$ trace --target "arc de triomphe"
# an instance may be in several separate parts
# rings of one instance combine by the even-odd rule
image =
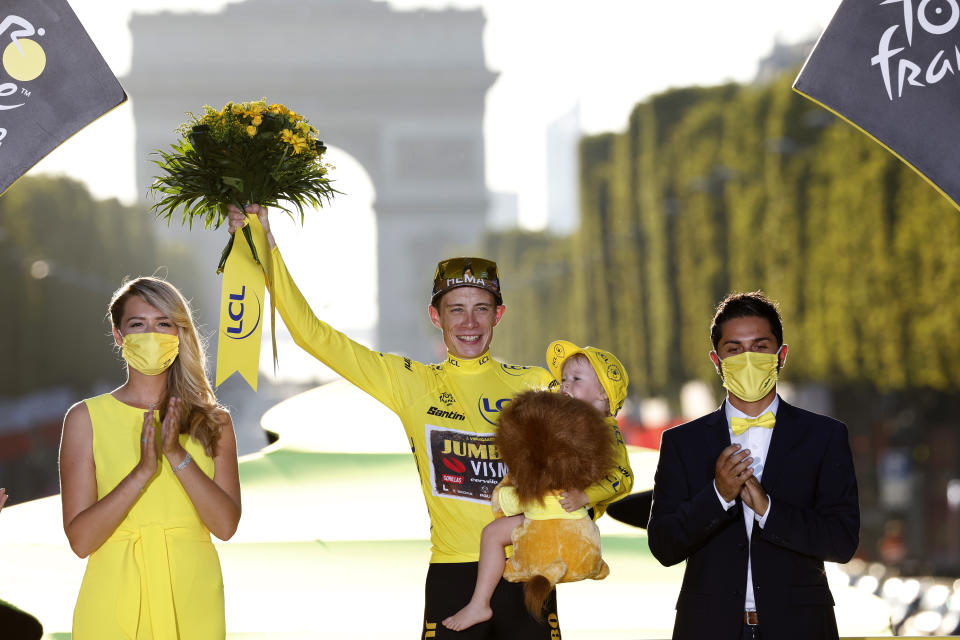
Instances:
[[[437,337],[425,318],[431,276],[437,260],[477,239],[484,228],[488,204],[484,170],[483,120],[485,95],[497,75],[485,67],[482,43],[484,18],[480,10],[394,11],[385,3],[368,0],[249,0],[228,5],[218,14],[179,13],[139,14],[132,17],[133,56],[130,74],[123,82],[132,99],[135,120],[138,188],[145,195],[154,172],[149,152],[169,145],[185,111],[197,111],[203,104],[220,105],[230,100],[267,98],[272,102],[282,102],[309,116],[326,141],[352,154],[368,172],[376,193],[379,314],[377,349],[400,352],[431,362]],[[170,231],[164,233],[195,246],[202,256],[215,258],[224,241],[224,233]],[[209,268],[196,275],[206,296],[219,294],[219,280]],[[340,272],[325,277],[349,277],[349,264]],[[217,320],[206,312],[202,320],[212,327]]]

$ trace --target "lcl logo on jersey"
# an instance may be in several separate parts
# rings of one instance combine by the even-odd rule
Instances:
[[[244,285],[239,292],[229,294],[229,300],[227,311],[231,322],[226,329],[226,336],[232,339],[241,340],[250,336],[257,328],[261,319],[262,304],[254,292],[248,295]]]
[[[492,400],[482,395],[478,401],[478,409],[482,417],[491,424],[496,426],[500,411],[510,402],[512,398],[501,398],[496,400]]]
[[[510,375],[514,376],[518,376],[522,375],[531,368],[528,366],[524,366],[501,363],[501,367],[504,372]]]

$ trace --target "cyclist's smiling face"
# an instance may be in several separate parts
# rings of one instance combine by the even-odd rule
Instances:
[[[430,305],[428,310],[431,320],[435,326],[441,329],[447,350],[451,355],[461,358],[477,358],[488,350],[492,337],[493,329],[499,322],[505,310],[503,305],[497,305],[493,295],[487,291],[473,286],[463,286],[454,289],[443,295],[439,302],[439,309]]]

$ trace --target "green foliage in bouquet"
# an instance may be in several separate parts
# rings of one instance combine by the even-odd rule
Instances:
[[[299,213],[302,221],[305,207],[322,207],[336,192],[327,174],[334,167],[322,161],[326,146],[318,138],[318,131],[300,115],[281,104],[269,104],[264,99],[256,102],[227,103],[220,111],[206,105],[201,117],[189,113],[190,121],[179,126],[180,139],[169,151],[157,150],[160,160],[153,160],[163,172],[155,178],[151,190],[163,197],[152,207],[158,216],[170,223],[176,210],[183,210],[181,223],[192,228],[194,220],[199,217],[205,228],[218,228],[227,217],[227,208],[231,203],[241,208],[245,204],[256,203],[280,208],[293,215],[286,202]],[[218,272],[222,271],[233,242],[232,236],[219,263]],[[244,231],[255,259],[260,263],[247,227]]]

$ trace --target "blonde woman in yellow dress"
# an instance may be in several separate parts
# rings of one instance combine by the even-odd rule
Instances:
[[[204,354],[187,303],[173,285],[155,278],[139,278],[123,285],[113,296],[109,307],[114,339],[127,363],[127,381],[114,391],[75,404],[65,416],[60,459],[64,530],[76,555],[89,558],[74,613],[73,640],[210,640],[225,637],[223,586],[219,561],[209,533],[225,541],[233,535],[239,522],[241,507],[235,435],[228,411],[219,406],[204,370]]]

